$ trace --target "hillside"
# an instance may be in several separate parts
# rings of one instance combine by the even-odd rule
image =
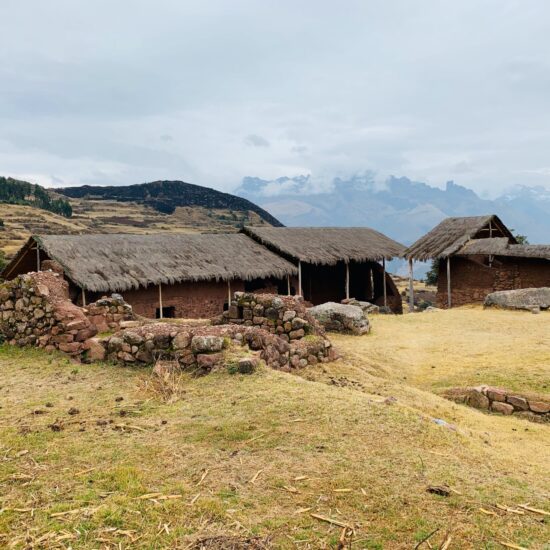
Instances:
[[[0,177],[0,203],[16,205],[27,205],[58,214],[65,217],[71,217],[72,211],[70,204],[66,199],[54,196],[41,186],[24,181],[11,178]]]
[[[166,214],[174,214],[176,207],[199,207],[209,209],[233,210],[239,212],[254,212],[265,221],[271,225],[280,226],[280,222],[270,214],[255,204],[243,198],[209,188],[180,181],[155,181],[155,182],[124,186],[85,186],[56,189],[56,191],[68,197],[82,199],[108,200],[120,202],[132,202],[149,207]]]
[[[32,233],[133,233],[219,231],[236,231],[245,224],[256,225],[268,223],[272,219],[274,224],[281,225],[278,221],[250,202],[231,195],[219,193],[222,197],[216,198],[216,192],[206,189],[204,201],[200,198],[200,194],[195,188],[187,197],[188,185],[170,187],[173,197],[173,204],[168,214],[157,207],[169,199],[170,193],[164,188],[163,192],[158,192],[155,199],[137,197],[130,201],[130,196],[124,194],[124,187],[120,198],[106,198],[83,192],[83,187],[74,188],[74,197],[58,195],[57,190],[47,190],[53,201],[61,196],[71,209],[72,214],[70,218],[34,206],[29,203],[15,204],[0,203],[0,220],[4,223],[0,228],[0,248],[8,257],[14,254]],[[143,194],[149,183],[144,186],[131,186]],[[154,200],[162,201],[154,208]],[[110,188],[88,188],[93,190]],[[159,189],[151,184],[153,189]]]
[[[493,415],[447,401],[437,395],[443,388],[460,383],[490,382],[524,390],[547,383],[548,339],[541,317],[518,312],[463,309],[414,315],[373,317],[373,334],[363,337],[331,336],[344,358],[334,363],[314,365],[293,375],[264,368],[251,376],[219,372],[198,378],[186,373],[164,385],[152,378],[149,369],[115,367],[102,364],[74,365],[67,358],[34,350],[0,347],[4,382],[0,388],[0,487],[0,545],[16,548],[71,548],[306,549],[412,549],[429,537],[419,548],[543,549],[548,540],[548,516],[518,508],[527,502],[533,508],[548,511],[549,427],[513,417]],[[449,486],[447,497],[427,492],[429,486]]]

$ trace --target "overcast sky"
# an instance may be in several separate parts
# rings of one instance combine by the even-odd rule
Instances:
[[[490,195],[515,184],[550,186],[550,2],[544,0],[370,0],[354,1],[292,0],[216,1],[158,0],[0,0],[0,173],[51,185],[125,184],[164,179],[178,179],[226,190],[234,189],[245,175],[271,179],[308,173],[321,182],[373,169],[380,179],[392,174],[442,186],[449,179]]]

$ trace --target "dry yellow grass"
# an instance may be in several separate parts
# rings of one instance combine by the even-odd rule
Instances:
[[[399,316],[372,316],[373,330],[369,338],[356,338],[334,335],[333,340],[343,351],[346,357],[356,366],[364,367],[368,373],[395,380],[404,380],[406,384],[429,390],[437,391],[443,388],[484,384],[503,386],[514,390],[550,394],[550,313],[544,312],[539,315],[519,311],[485,310],[481,307],[473,306],[446,311],[442,310]]]
[[[401,364],[383,368],[385,345],[393,345],[404,361],[413,338],[405,333],[422,331],[424,322],[432,329],[458,317],[469,324],[475,323],[480,311],[442,312],[439,320],[426,314],[403,317],[376,317],[374,335],[355,339],[336,337],[337,344],[351,348],[342,361],[304,370],[303,377],[265,369],[251,376],[220,374],[178,380],[179,402],[166,402],[143,390],[148,371],[103,365],[75,366],[63,358],[32,350],[0,349],[0,439],[2,446],[0,453],[0,545],[5,547],[90,548],[166,548],[185,548],[201,537],[223,535],[270,537],[274,548],[335,548],[343,529],[311,517],[311,512],[352,526],[355,531],[352,548],[409,549],[435,529],[439,529],[429,540],[435,549],[450,535],[452,548],[502,548],[500,541],[533,549],[545,548],[549,531],[544,516],[529,512],[518,514],[497,508],[497,504],[514,508],[523,503],[548,510],[549,428],[510,417],[492,416],[448,402],[427,390],[443,386],[417,363],[417,373],[395,375]],[[513,317],[526,346],[538,347],[531,315]],[[427,493],[427,486],[447,484],[454,490],[448,498]],[[442,329],[432,335],[444,351],[450,334]],[[390,328],[398,325],[405,334],[399,346]],[[434,417],[454,424],[454,429],[435,424]],[[384,403],[388,396],[396,396],[397,402]],[[486,312],[491,318],[502,312]],[[447,353],[435,350],[439,359]]]

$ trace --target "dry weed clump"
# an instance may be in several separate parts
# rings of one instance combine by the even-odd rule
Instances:
[[[160,401],[169,404],[174,403],[182,399],[186,393],[185,386],[189,377],[188,373],[184,373],[176,369],[159,369],[155,368],[151,374],[143,376],[138,379],[138,390],[143,393]]]

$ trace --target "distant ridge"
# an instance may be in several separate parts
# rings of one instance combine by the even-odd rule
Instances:
[[[169,181],[165,180],[126,186],[92,186],[88,185],[55,189],[56,192],[71,198],[82,199],[111,200],[123,202],[135,202],[143,204],[165,214],[172,214],[177,207],[202,207],[212,209],[226,209],[238,211],[250,211],[254,212],[269,224],[279,227],[284,225],[265,210],[247,199],[205,187],[180,181]]]

